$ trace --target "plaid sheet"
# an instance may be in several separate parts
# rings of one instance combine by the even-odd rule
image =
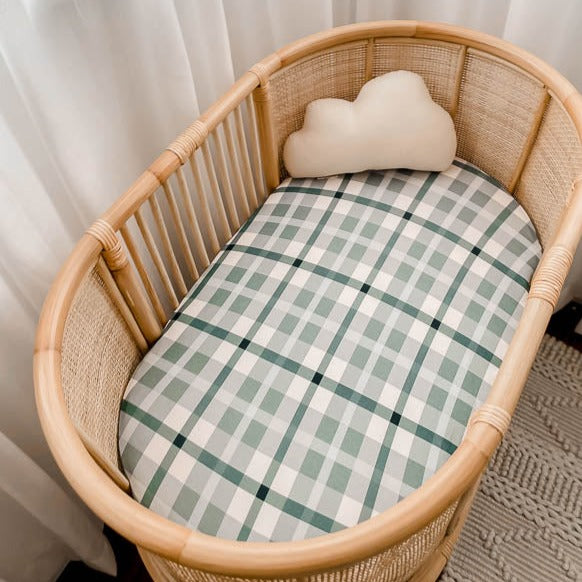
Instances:
[[[377,515],[420,486],[457,449],[471,411],[485,398],[517,324],[540,250],[534,230],[523,209],[486,174],[459,159],[443,173],[402,171],[371,172],[322,179],[286,180],[232,239],[182,303],[161,338],[141,362],[127,388],[120,418],[120,452],[135,498],[159,514],[203,532],[223,538],[259,541],[297,540],[339,530]]]

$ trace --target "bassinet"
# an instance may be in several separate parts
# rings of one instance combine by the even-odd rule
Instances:
[[[148,569],[155,580],[436,580],[458,537],[481,474],[506,429],[567,274],[582,231],[582,97],[561,75],[527,52],[484,34],[447,25],[410,21],[359,23],[314,35],[287,46],[255,65],[217,102],[177,138],[120,199],[84,235],[61,270],[47,298],[38,329],[35,356],[35,386],[40,419],[53,454],[72,487],[99,517],[137,545]],[[193,531],[162,518],[133,500],[118,460],[117,427],[121,395],[136,365],[159,335],[171,312],[227,240],[285,176],[280,155],[285,138],[301,126],[306,103],[321,97],[355,98],[364,81],[394,69],[408,69],[422,75],[434,99],[452,114],[458,137],[458,155],[483,169],[511,191],[532,219],[545,252],[530,287],[526,309],[485,404],[474,416],[460,447],[426,484],[385,512],[346,530],[302,541],[267,543],[227,541]]]

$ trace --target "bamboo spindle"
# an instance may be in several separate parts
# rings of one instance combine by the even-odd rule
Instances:
[[[190,166],[193,177],[194,178],[195,188],[203,219],[210,240],[209,241],[212,254],[214,256],[220,251],[220,245],[216,229],[215,222],[211,214],[201,176],[194,154],[190,159]]]
[[[167,294],[172,308],[176,309],[178,305],[178,300],[174,290],[170,279],[156,244],[140,208],[135,213],[135,218],[145,244]]]
[[[233,134],[229,117],[224,118],[223,126],[224,134],[226,139],[227,149],[231,162],[232,172],[234,176],[236,189],[235,193],[235,197],[243,211],[243,218],[240,222],[244,222],[250,215],[250,210],[244,184],[238,156],[233,137]]]
[[[161,326],[165,325],[167,318],[160,299],[150,278],[144,263],[138,251],[136,243],[127,225],[121,227],[120,232],[139,275],[156,314],[158,320]]]
[[[231,239],[232,233],[225,210],[224,203],[222,199],[214,166],[207,140],[201,146],[206,171],[214,201],[220,224],[228,239]]]
[[[250,200],[251,211],[254,211],[258,206],[257,192],[253,180],[253,174],[249,157],[248,147],[245,136],[243,121],[241,110],[241,105],[234,110],[235,124],[238,147],[241,154],[245,186],[247,194]]]
[[[174,278],[178,291],[182,297],[187,293],[187,288],[170,240],[166,225],[158,202],[155,196],[150,197],[148,202],[153,215],[157,230],[161,240],[163,250]]]
[[[240,222],[234,199],[234,197],[226,163],[223,146],[217,127],[211,134],[213,137],[215,148],[218,174],[223,187],[225,204],[232,229],[231,228],[231,233],[236,231],[240,226]]]
[[[248,96],[245,100],[246,109],[248,114],[249,124],[249,132],[251,148],[251,160],[253,172],[255,179],[256,189],[259,203],[265,200],[266,194],[266,190],[264,180],[264,175],[261,166],[261,155],[259,145],[259,140],[257,132],[257,122],[255,112],[255,107],[251,96]]]
[[[272,100],[270,94],[270,85],[268,81],[264,85],[257,87],[253,93],[253,98],[256,108],[261,155],[267,191],[268,194],[279,185],[280,181],[278,153],[274,130],[274,122],[272,110]]]
[[[200,228],[193,205],[191,196],[182,167],[179,167],[176,173],[176,176],[183,204],[186,210],[192,236],[194,240],[196,251],[203,268],[207,267],[209,263],[209,259]]]
[[[195,281],[199,276],[195,261],[190,248],[185,229],[173,191],[169,183],[167,181],[162,184],[164,192],[178,236],[179,242],[187,264],[191,276]]]

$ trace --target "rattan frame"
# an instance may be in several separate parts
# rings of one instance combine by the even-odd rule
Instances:
[[[582,97],[571,84],[547,64],[523,50],[488,35],[449,25],[411,21],[388,21],[351,25],[319,33],[288,45],[259,62],[166,149],[118,201],[83,236],[63,266],[46,299],[38,328],[34,360],[36,398],[41,424],[54,457],[72,487],[99,517],[142,549],[145,563],[156,580],[222,580],[227,578],[304,580],[435,580],[443,568],[461,528],[479,477],[508,425],[563,284],[582,233],[582,172],[580,167],[582,128]],[[160,334],[168,303],[171,308],[184,291],[180,270],[186,262],[194,280],[226,239],[281,180],[279,121],[287,114],[280,109],[281,80],[298,62],[308,63],[331,50],[333,63],[339,62],[336,49],[349,43],[366,44],[359,57],[364,79],[372,76],[375,39],[390,39],[410,45],[460,47],[457,56],[461,68],[451,84],[451,113],[458,116],[460,100],[475,86],[467,69],[467,59],[477,56],[533,82],[543,96],[533,109],[517,152],[512,145],[516,161],[505,184],[532,207],[528,209],[545,248],[542,259],[533,279],[525,310],[485,405],[473,418],[460,447],[423,486],[384,513],[349,529],[303,541],[268,543],[234,542],[211,537],[170,522],[137,503],[127,494],[128,484],[112,456],[81,427],[69,400],[78,393],[91,402],[91,378],[75,378],[72,388],[65,369],[73,358],[94,358],[90,344],[73,355],[64,339],[71,325],[73,308],[88,277],[98,277],[108,298],[103,304],[127,332],[120,335],[141,355]],[[552,200],[532,189],[524,180],[537,169],[527,165],[544,144],[536,142],[548,114],[550,100],[573,145],[556,162],[563,175],[561,192],[552,191]],[[361,564],[409,539],[446,512],[449,516],[421,562],[400,558],[391,577],[376,568],[372,576]],[[132,217],[137,219],[151,259],[157,264],[161,286],[147,277],[147,261],[142,261],[127,226]],[[154,195],[162,187],[168,199],[177,234],[170,236]],[[148,201],[158,236],[153,236],[141,211]],[[186,207],[177,214],[171,180],[177,183]],[[195,210],[186,196],[194,184],[201,200]],[[539,209],[550,204],[556,220],[550,223]],[[194,183],[184,176],[183,165],[191,165]],[[135,364],[130,361],[115,364],[127,372]],[[165,305],[159,288],[170,292]],[[198,172],[201,159],[206,170],[205,178]],[[179,248],[183,249],[182,259],[175,259]],[[213,201],[214,215],[205,205]],[[181,565],[172,569],[165,560]]]

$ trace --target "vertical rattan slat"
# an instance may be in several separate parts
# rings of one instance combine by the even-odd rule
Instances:
[[[240,226],[240,221],[236,207],[233,191],[230,179],[225,154],[221,138],[218,127],[211,134],[213,139],[213,143],[216,156],[216,163],[218,171],[218,176],[222,186],[221,190],[224,194],[224,201],[231,227],[231,232],[235,232]]]
[[[250,210],[243,180],[240,164],[239,155],[235,146],[232,129],[229,117],[226,117],[223,123],[223,128],[226,141],[228,156],[230,163],[230,167],[234,180],[234,199],[238,202],[239,206],[238,212],[241,223],[244,223],[250,214]]]
[[[354,42],[318,52],[295,63],[274,74],[269,81],[278,151],[280,161],[284,143],[289,134],[301,128],[304,120],[305,109],[308,103],[316,99],[327,97],[341,98],[353,101],[364,83],[366,62],[367,42]],[[281,178],[287,174],[281,163]]]
[[[108,294],[122,315],[140,351],[144,354],[149,350],[148,344],[137,322],[131,312],[110,271],[102,257],[100,257],[96,265],[96,269],[97,273],[102,280]]]
[[[257,193],[253,179],[253,173],[250,161],[248,147],[244,131],[243,121],[241,111],[241,105],[234,110],[234,112],[238,151],[240,152],[241,163],[245,189],[250,211],[254,211],[258,206],[258,200]]]
[[[161,242],[163,251],[168,262],[177,287],[178,292],[182,298],[187,292],[185,282],[176,257],[174,251],[162,213],[159,203],[153,194],[148,201]]]
[[[451,43],[435,41],[420,41],[416,39],[385,39],[379,38],[374,41],[371,75],[375,77],[396,70],[408,70],[419,74],[424,80],[433,99],[451,114],[456,107],[456,93],[455,88],[459,69],[463,64],[464,47]]]
[[[221,227],[224,233],[226,233],[226,239],[230,239],[232,234],[221,193],[209,146],[207,140],[201,146],[206,172],[210,185],[215,207]],[[199,189],[199,193],[204,190]]]
[[[136,242],[127,225],[120,228],[120,232],[145,289],[151,302],[159,322],[162,326],[166,324],[167,318],[163,306],[139,252]]]
[[[582,177],[582,145],[572,121],[559,101],[552,97],[547,108],[531,152],[523,170],[515,195],[534,223],[542,245],[547,245],[551,240],[559,221],[561,211],[571,190],[571,186],[575,180]]]
[[[178,300],[166,268],[164,264],[154,238],[150,230],[141,208],[138,208],[134,214],[137,224],[150,256],[154,264],[169,300],[172,308],[176,309],[178,305]]]
[[[176,172],[176,176],[183,204],[187,214],[193,240],[195,244],[195,249],[199,260],[204,268],[208,267],[209,261],[208,253],[205,246],[200,227],[193,204],[192,199],[186,179],[182,167],[179,167]]]
[[[465,59],[465,66],[461,83],[461,90],[455,122],[458,142],[457,155],[468,161],[476,164],[485,172],[496,178],[505,187],[509,186],[519,163],[522,152],[526,146],[531,129],[535,122],[536,115],[545,98],[545,89],[542,83],[516,67],[495,57],[473,49],[468,49]]]
[[[514,172],[507,188],[509,192],[514,193],[516,187],[519,182],[521,175],[529,157],[538,133],[550,99],[550,96],[546,91],[544,96],[538,107],[533,120],[528,136],[516,165]]]
[[[124,303],[131,313],[146,341],[151,344],[157,340],[161,334],[162,330],[149,306],[136,277],[135,273],[130,264],[126,253],[117,234],[111,224],[102,218],[98,218],[87,230],[87,235],[95,239],[102,248],[102,257],[107,268],[115,283],[116,289],[121,293]]]
[[[261,161],[257,131],[257,122],[255,112],[255,108],[251,97],[250,96],[245,99],[245,104],[248,117],[248,129],[251,147],[251,155],[250,155],[255,183],[257,192],[258,201],[261,202],[265,199],[267,195]]]
[[[179,242],[189,270],[189,272],[193,280],[196,280],[199,276],[198,270],[193,256],[190,247],[183,222],[182,221],[174,193],[169,183],[166,180],[162,185],[171,214],[173,222],[177,232]],[[192,224],[190,224],[190,228],[194,231]],[[181,168],[179,168],[178,172],[181,172]],[[183,204],[187,204],[185,200]]]
[[[203,221],[204,221],[209,239],[210,248],[213,256],[220,250],[220,245],[217,230],[217,226],[211,214],[209,203],[203,183],[200,171],[196,158],[198,153],[196,151],[190,159],[190,167],[193,178],[198,201],[200,206]]]
[[[265,185],[268,194],[279,185],[281,176],[280,155],[279,149],[277,145],[277,133],[274,120],[273,109],[272,94],[270,88],[271,84],[268,80],[256,88],[253,94],[253,100],[256,110],[258,129],[260,152]]]

